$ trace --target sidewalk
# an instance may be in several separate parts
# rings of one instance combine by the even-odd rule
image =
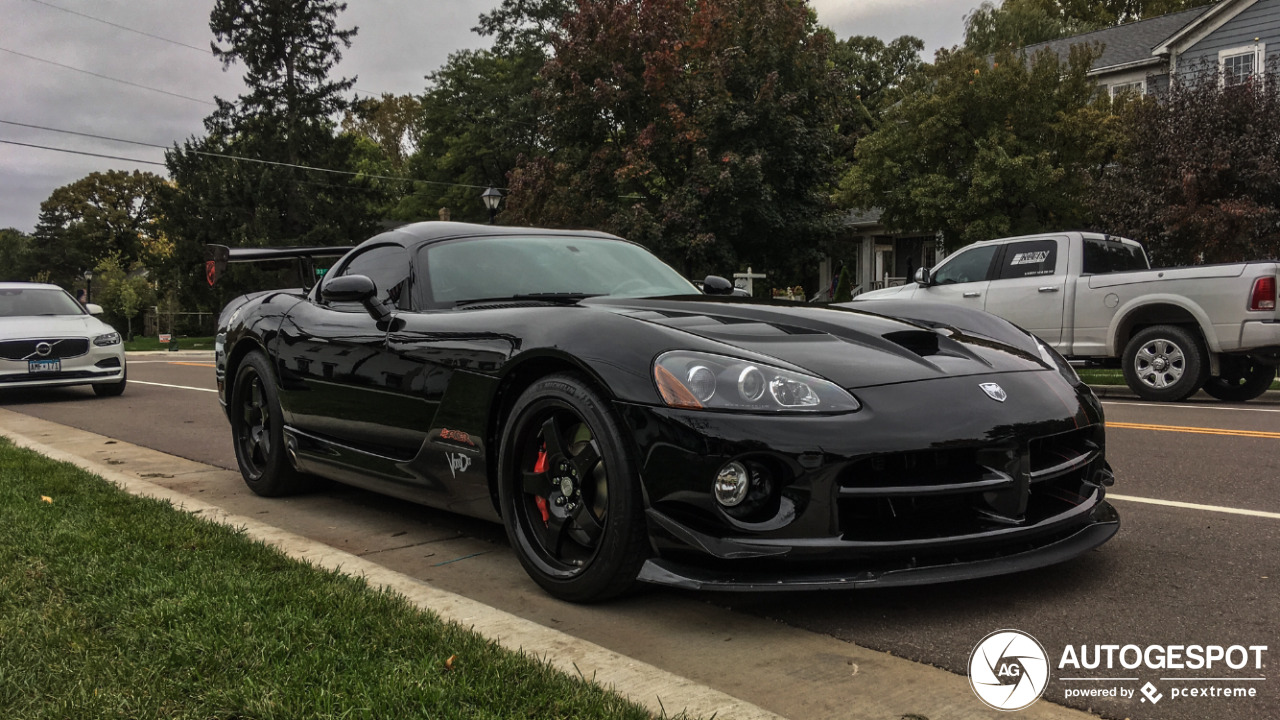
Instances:
[[[543,657],[565,672],[580,674],[646,705],[657,715],[686,711],[692,716],[727,718],[836,718],[858,720],[913,718],[960,720],[1008,717],[981,705],[962,676],[763,619],[739,614],[710,605],[695,594],[653,592],[603,605],[579,606],[555,601],[530,583],[506,545],[461,535],[445,513],[407,508],[414,522],[324,492],[279,501],[254,497],[235,473],[0,409],[0,433],[18,444],[85,468],[136,494],[167,498],[184,510],[247,530],[247,534],[308,562],[367,578],[372,586],[390,588],[446,619],[472,628],[503,645]],[[1094,716],[1041,701],[1018,714],[1028,720],[1085,720]]]

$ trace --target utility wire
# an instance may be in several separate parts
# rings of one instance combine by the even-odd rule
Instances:
[[[203,48],[167,38],[132,28],[74,10],[58,6],[43,0],[29,0],[32,2],[107,25],[120,29],[172,44],[212,55],[212,51],[207,48]]]
[[[193,50],[209,55],[213,55],[212,49],[204,48],[168,38],[126,26],[81,12],[58,6],[43,0],[29,0],[32,2],[126,31],[135,33],[146,37]],[[366,95],[379,97],[383,94],[365,90],[352,86],[353,90]]]
[[[448,187],[461,187],[484,190],[487,186],[424,180],[401,176],[389,176],[324,168],[265,160],[223,153],[218,153],[196,150],[184,150],[195,155],[220,158],[269,165],[373,179],[401,181]],[[170,146],[125,139],[0,119],[0,124],[10,125],[45,131],[154,148],[169,150]],[[82,154],[93,154],[76,151],[39,145],[28,145],[31,147]],[[132,160],[150,164],[165,165],[159,162]],[[112,156],[101,156],[114,159],[131,160],[130,158],[120,158]],[[10,144],[25,145],[11,141],[3,141]],[[497,188],[503,191],[507,188]]]
[[[216,106],[216,103],[144,85],[121,79],[100,74],[90,71],[1,47],[1,51],[36,61],[52,65],[99,78],[175,97],[207,105]]]
[[[54,151],[94,157],[118,160],[150,165],[164,166],[166,163],[95,153],[75,150],[13,141],[0,139],[0,143],[12,145]]]

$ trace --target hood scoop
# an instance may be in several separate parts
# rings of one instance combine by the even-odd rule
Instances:
[[[939,354],[939,333],[921,330],[908,330],[889,333],[882,335],[883,338],[903,347],[922,357],[927,357]]]

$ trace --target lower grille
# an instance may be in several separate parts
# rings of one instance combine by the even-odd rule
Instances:
[[[64,359],[78,357],[88,352],[89,342],[87,338],[50,338],[48,339],[29,339],[0,341],[0,358],[17,361],[36,359]],[[39,350],[43,344],[47,344],[49,348],[47,354],[40,354]]]

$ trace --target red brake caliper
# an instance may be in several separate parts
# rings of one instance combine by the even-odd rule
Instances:
[[[538,473],[545,473],[547,470],[547,455],[544,443],[540,448],[536,460],[533,472]],[[545,525],[549,525],[549,511],[546,498],[536,494],[535,499],[535,503],[540,512]]]

